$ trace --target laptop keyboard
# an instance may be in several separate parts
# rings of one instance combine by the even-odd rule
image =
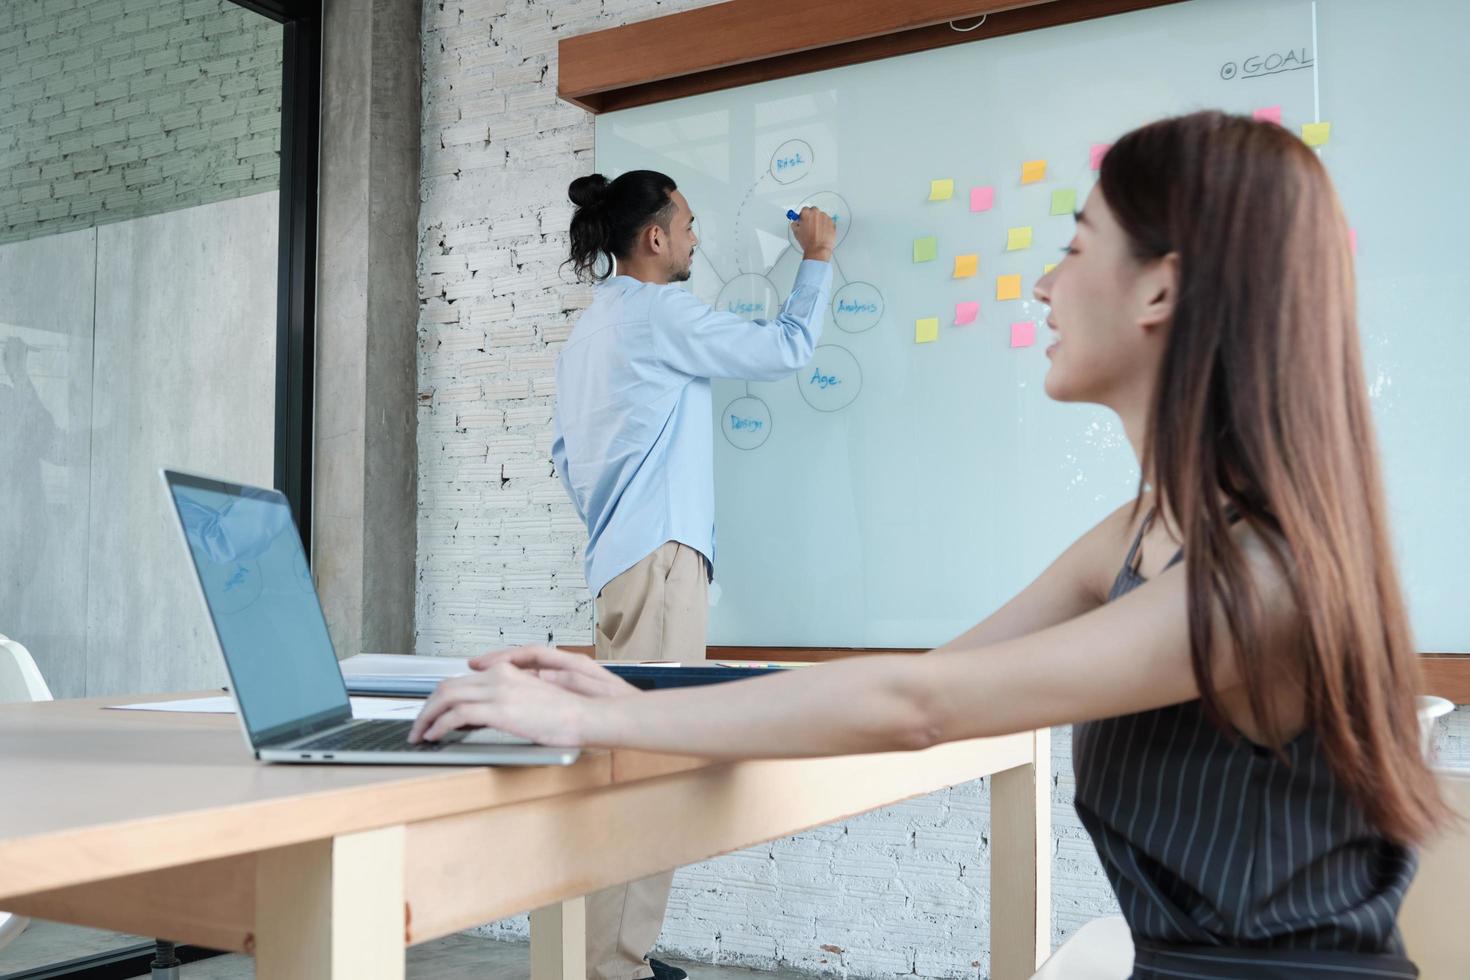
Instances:
[[[412,745],[407,740],[413,721],[391,721],[385,720],[356,724],[327,734],[308,742],[292,746],[298,750],[368,751],[435,751],[451,743],[437,742],[420,742]]]
[[[369,751],[433,752],[455,743],[458,739],[410,744],[407,740],[413,721],[380,720],[360,723],[324,735],[309,742],[291,746],[294,750]],[[474,729],[469,740],[474,744],[488,744],[523,745],[530,744],[524,739],[494,729]]]

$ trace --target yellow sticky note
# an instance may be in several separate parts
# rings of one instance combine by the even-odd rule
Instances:
[[[998,301],[1021,299],[1021,274],[998,276],[996,282],[996,297]]]
[[[1057,263],[1048,263],[1044,265],[1043,274],[1049,274],[1057,265]]]
[[[915,344],[930,343],[937,340],[939,329],[939,318],[922,318],[915,321]]]
[[[1027,184],[1038,182],[1045,178],[1047,164],[1045,160],[1035,160],[1023,162],[1022,169],[1021,184]]]
[[[1029,248],[1032,243],[1032,227],[1028,226],[1009,228],[1007,239],[1007,252]]]
[[[954,183],[953,179],[935,179],[931,181],[930,195],[928,199],[932,201],[945,200],[952,198],[954,187]]]
[[[1329,142],[1331,127],[1331,122],[1318,122],[1314,123],[1307,123],[1302,125],[1302,138],[1307,145],[1314,147],[1325,145]]]
[[[976,276],[978,270],[978,254],[956,255],[954,262],[953,278],[964,278]]]

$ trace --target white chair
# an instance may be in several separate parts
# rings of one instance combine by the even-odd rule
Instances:
[[[1421,728],[1421,748],[1426,758],[1432,762],[1433,735],[1438,719],[1454,710],[1454,703],[1443,697],[1425,695],[1416,698],[1417,709]]]
[[[52,700],[52,694],[29,652],[19,643],[0,633],[0,703],[31,702]]]
[[[19,643],[0,633],[0,703],[47,701],[52,700],[52,695],[29,652]],[[30,921],[26,918],[0,911],[0,949],[5,946],[25,929]]]
[[[1470,880],[1470,771],[1441,770],[1437,774],[1442,793],[1458,821],[1448,826],[1440,836],[1427,842],[1421,852],[1419,869],[1401,907],[1399,923],[1408,956],[1418,965],[1423,980],[1451,980],[1465,977],[1470,958],[1470,930],[1466,929],[1465,886]]]
[[[1032,980],[1125,980],[1132,975],[1134,951],[1130,930],[1123,916],[1110,916],[1089,920],[1051,956],[1034,976]]]
[[[1442,774],[1440,781],[1449,802],[1464,823],[1449,830],[1442,839],[1430,843],[1422,855],[1420,869],[1401,909],[1400,926],[1410,958],[1416,961],[1425,980],[1459,976],[1450,969],[1470,962],[1470,934],[1461,923],[1464,885],[1470,881],[1470,773]],[[1092,919],[1071,936],[1042,966],[1032,980],[1126,980],[1132,972],[1134,953],[1130,930],[1121,915]],[[1431,756],[1434,728],[1439,718],[1453,710],[1455,704],[1439,696],[1422,696],[1415,699],[1421,728],[1421,747],[1427,759]]]

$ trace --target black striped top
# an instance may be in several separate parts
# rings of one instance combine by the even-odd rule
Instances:
[[[1308,730],[1285,747],[1286,762],[1240,735],[1232,739],[1207,720],[1199,699],[1178,705],[1074,726],[1075,806],[1092,839],[1136,942],[1135,980],[1181,977],[1415,977],[1418,973],[1404,956],[1396,924],[1397,911],[1417,865],[1415,852],[1380,837],[1336,783],[1315,734]],[[1109,593],[1110,602],[1144,583],[1134,564],[1146,521]]]

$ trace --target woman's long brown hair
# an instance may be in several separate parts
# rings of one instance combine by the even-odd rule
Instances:
[[[1262,606],[1242,543],[1230,530],[1232,509],[1269,548],[1291,585],[1302,622],[1296,671],[1306,684],[1307,725],[1316,731],[1337,781],[1385,837],[1407,843],[1423,839],[1441,818],[1442,804],[1421,750],[1415,701],[1420,672],[1393,558],[1358,334],[1353,263],[1345,217],[1321,161],[1299,139],[1275,124],[1214,112],[1202,112],[1157,122],[1131,132],[1110,148],[1101,166],[1100,189],[1140,260],[1178,255],[1178,295],[1150,416],[1142,469],[1182,534],[1186,552],[1191,658],[1207,714],[1228,730],[1212,678],[1212,608],[1223,611],[1254,720],[1273,746],[1284,743],[1283,722],[1268,691],[1285,673],[1264,639]]]

